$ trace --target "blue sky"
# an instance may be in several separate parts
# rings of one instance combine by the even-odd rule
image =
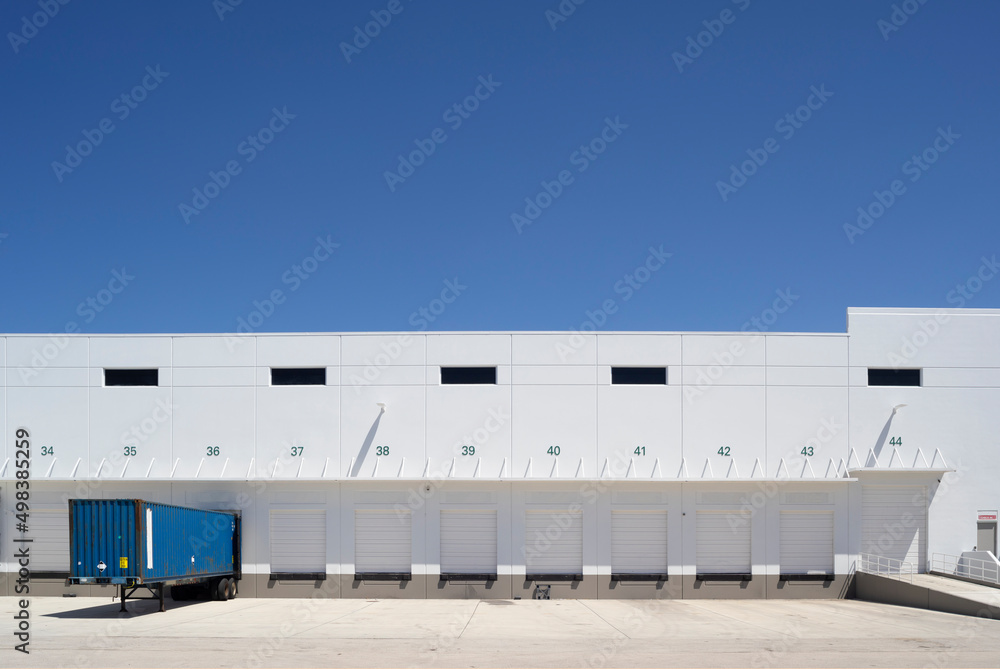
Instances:
[[[4,151],[0,169],[0,332],[156,332],[299,331],[462,330],[569,330],[590,323],[606,330],[736,330],[783,298],[788,306],[769,330],[843,332],[847,306],[999,307],[1000,282],[979,281],[957,294],[1000,249],[995,202],[999,148],[1000,5],[990,2],[763,2],[759,0],[700,2],[513,1],[492,3],[387,1],[275,3],[192,0],[164,3],[11,0],[0,10]]]

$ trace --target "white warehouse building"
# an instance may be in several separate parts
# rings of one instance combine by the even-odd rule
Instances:
[[[0,457],[0,595],[15,594],[17,430],[30,434],[30,520],[32,594],[111,595],[103,586],[68,586],[68,498],[135,498],[209,509],[239,509],[243,520],[241,597],[345,597],[813,598],[849,596],[860,555],[873,554],[927,571],[933,553],[956,555],[975,549],[996,553],[996,510],[1000,501],[1000,310],[849,309],[846,333],[571,333],[531,332],[202,335],[0,335],[0,430],[5,436]]]

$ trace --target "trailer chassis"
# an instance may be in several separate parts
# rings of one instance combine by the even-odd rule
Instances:
[[[159,604],[159,612],[165,612],[164,587],[164,582],[157,582],[159,583],[149,584],[142,583],[129,585],[124,583],[119,586],[121,605],[120,612],[127,612],[126,605],[126,600],[130,598],[134,600],[158,600]],[[154,597],[134,597],[133,595],[140,587],[148,590]]]

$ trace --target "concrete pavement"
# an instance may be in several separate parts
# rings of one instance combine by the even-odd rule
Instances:
[[[1000,667],[1000,621],[848,600],[554,600],[550,601],[470,600],[295,600],[241,599],[225,602],[169,602],[166,613],[156,613],[154,602],[128,602],[130,613],[119,618],[118,603],[88,598],[32,598],[29,655],[14,651],[15,598],[0,598],[0,619],[7,621],[0,656],[1,667],[202,667],[235,666],[296,667],[337,666],[507,667],[626,666],[657,667],[910,667],[915,666]]]

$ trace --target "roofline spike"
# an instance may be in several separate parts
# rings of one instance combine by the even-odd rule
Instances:
[[[845,463],[845,472],[851,468],[851,458],[853,457],[858,469],[864,468],[854,448],[851,448],[849,451],[848,457]]]
[[[726,478],[730,478],[730,473],[735,472],[736,479],[741,479],[738,469],[735,458],[732,458],[730,464],[729,468],[727,469]]]
[[[904,468],[901,456],[899,454],[898,450],[894,447],[890,455],[890,459],[888,464],[886,468],[891,469],[893,465],[893,462],[898,461],[900,468]]]
[[[866,457],[865,466],[867,467],[869,461],[874,461],[874,468],[882,468],[882,467],[873,449],[874,448],[870,448]]]
[[[803,477],[804,479],[805,469],[808,468],[812,478],[815,479],[817,478],[815,471],[811,465],[809,458],[805,458],[805,465],[803,469]]]
[[[829,463],[825,471],[824,478],[836,478],[840,475],[839,471],[839,467],[832,457],[829,457]],[[830,476],[831,466],[833,471],[834,476]]]
[[[781,478],[781,473],[784,469],[785,478],[791,478],[786,464],[784,458],[780,458],[778,468],[776,474],[776,478]]]

